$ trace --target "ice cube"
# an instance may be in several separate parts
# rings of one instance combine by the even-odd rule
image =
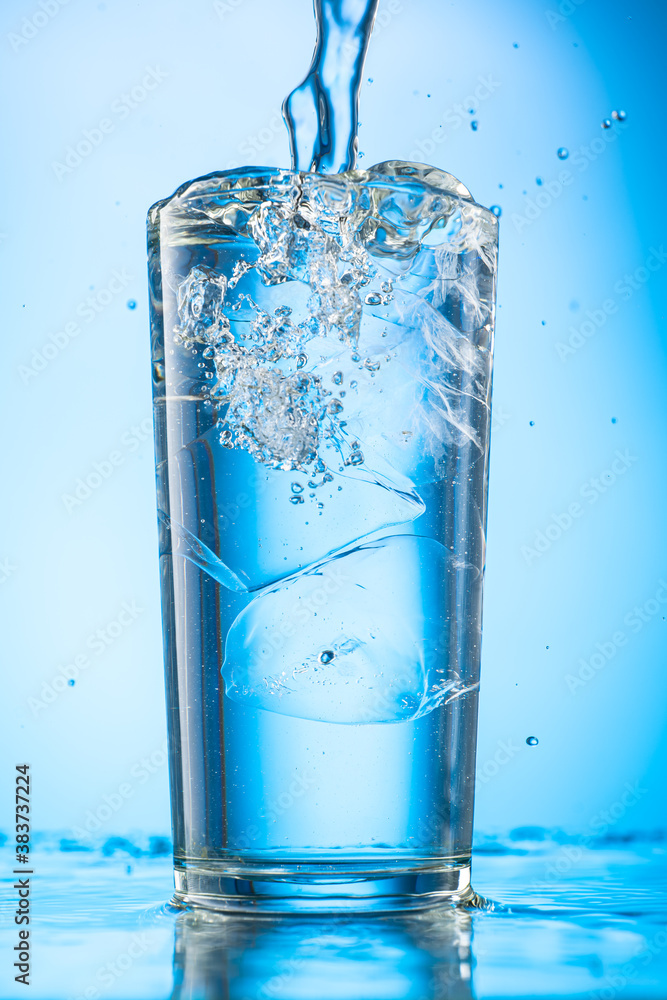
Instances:
[[[323,453],[331,456],[332,478],[324,482],[320,473],[314,490],[308,486],[311,474],[270,469],[254,461],[247,451],[222,447],[219,426],[215,426],[170,457],[170,516],[176,553],[186,557],[231,590],[258,589],[325,559],[330,553],[354,545],[358,540],[394,525],[405,524],[420,516],[425,508],[419,496],[408,487],[403,491],[383,485],[362,471],[341,465],[341,458],[333,445]],[[291,503],[293,481],[302,486],[303,503]]]
[[[480,575],[474,567],[461,565],[443,545],[431,538],[403,534],[386,537],[351,549],[296,577],[260,594],[239,614],[228,633],[223,671],[227,696],[245,704],[288,716],[338,724],[387,723],[415,719],[476,686],[460,674],[455,655],[450,658],[450,614],[458,589]]]
[[[488,406],[488,383],[489,353],[479,348],[429,303],[419,296],[398,290],[392,305],[393,322],[386,323],[383,331],[379,315],[370,322],[364,318],[356,363],[347,356],[336,360],[336,367],[342,374],[342,387],[346,390],[340,419],[345,421],[344,436],[358,439],[365,459],[364,467],[404,490],[445,478],[448,449],[469,446],[480,448],[479,430]]]

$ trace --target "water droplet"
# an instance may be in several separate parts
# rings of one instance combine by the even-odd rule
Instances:
[[[127,301],[127,308],[131,310],[137,309],[136,308],[137,304],[136,300],[132,299],[131,299]]]
[[[492,205],[491,207],[490,205],[490,210],[496,217],[500,217],[502,214],[502,208],[498,205]]]
[[[351,360],[356,363],[360,361],[360,355],[356,352],[351,354]]]
[[[532,736],[527,738],[526,739],[526,744],[530,746],[534,746],[538,745],[539,741],[537,737]]]
[[[337,385],[342,384],[343,380],[343,373],[340,371],[336,371],[332,377],[332,382]]]
[[[529,423],[531,427],[535,425],[535,421],[531,420]]]
[[[373,84],[374,81],[373,78],[369,77],[367,82],[369,83],[367,84]]]
[[[342,411],[343,407],[342,403],[338,399],[334,399],[328,404],[327,409],[328,413],[334,415]]]
[[[519,47],[519,43],[513,43],[513,48],[518,49]]]
[[[601,123],[601,127],[604,129],[608,129],[612,127],[612,121],[609,119],[604,119]]]
[[[611,419],[611,423],[614,424],[618,423],[617,422],[617,418],[613,417]]]
[[[301,494],[304,489],[303,485],[299,482],[292,482],[291,489],[294,494]]]
[[[541,323],[542,326],[546,326],[546,321],[542,320]]]
[[[303,369],[308,361],[308,356],[304,354],[300,354],[297,358],[297,369]]]
[[[625,111],[621,110],[615,110],[611,112],[611,117],[616,120],[621,121],[625,120],[627,116]]]
[[[342,491],[343,487],[342,486],[338,486],[338,488],[337,488],[339,492]]]
[[[470,122],[471,128],[474,132],[478,130],[478,122],[477,120],[473,120]]]
[[[365,298],[365,303],[369,305],[378,305],[382,303],[382,298],[379,294],[375,293],[369,293]]]
[[[319,510],[322,510],[324,507],[324,503],[319,501],[317,505]]]
[[[75,684],[75,680],[73,679],[69,679],[68,681],[68,685],[72,688]]]
[[[372,372],[378,371],[380,367],[380,363],[373,360],[367,357],[364,361],[364,367],[368,370]]]
[[[320,653],[318,658],[321,663],[326,664],[330,663],[335,657],[335,653],[330,650],[325,650]]]
[[[536,183],[538,186],[542,186],[543,184],[543,179],[540,177],[536,177]]]
[[[569,154],[569,150],[565,147],[559,147],[557,151],[557,155],[559,159],[563,160],[568,158]]]
[[[356,389],[358,385],[357,381],[356,380],[352,380],[350,383],[350,388],[352,389]]]
[[[299,504],[304,503],[304,499],[303,496],[300,496],[294,495],[289,498],[291,503],[297,505],[295,504]]]

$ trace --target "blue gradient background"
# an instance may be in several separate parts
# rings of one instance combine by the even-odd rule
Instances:
[[[558,5],[550,0],[381,1],[380,27],[371,44],[361,106],[361,166],[414,153],[462,178],[480,203],[502,206],[501,246],[476,823],[485,834],[529,824],[589,832],[656,829],[664,824],[667,704],[665,603],[634,631],[625,617],[654,597],[667,573],[664,504],[667,376],[664,315],[667,269],[664,265],[627,297],[618,289],[664,240],[664,5],[601,0]],[[147,207],[189,178],[240,163],[288,164],[287,137],[276,121],[282,99],[306,70],[314,39],[310,0],[168,0],[152,2],[70,0],[26,43],[11,42],[38,3],[5,0],[0,13],[4,195],[0,221],[4,312],[3,471],[0,606],[3,618],[4,695],[0,728],[5,766],[0,774],[1,827],[7,829],[13,763],[28,759],[34,772],[34,829],[59,829],[70,835],[124,784],[131,790],[100,832],[169,832],[152,443],[141,423],[151,416],[144,223]],[[115,126],[89,156],[59,179],[53,164],[105,117]],[[523,548],[576,500],[584,513],[540,556],[526,559]],[[590,680],[571,691],[566,680],[620,629],[628,641]],[[63,498],[115,450],[121,461],[83,503],[68,510]],[[617,309],[582,346],[563,360],[557,348],[609,299]],[[90,323],[76,311],[86,297],[106,288],[115,270],[130,274],[125,287]],[[87,646],[89,635],[115,621],[125,601],[142,609],[101,654]],[[25,375],[34,355],[72,320],[82,331],[37,373]],[[121,120],[116,103],[145,77],[147,67],[159,67],[167,77]],[[591,504],[580,491],[627,448],[634,460]],[[85,653],[91,665],[43,707],[37,706],[62,667]],[[604,133],[599,124],[616,107],[627,111],[626,126]],[[493,94],[466,107],[481,79],[492,77]],[[526,207],[545,191],[536,217],[526,222]],[[553,184],[564,169],[572,181],[556,195]],[[622,800],[628,783],[638,794]]]

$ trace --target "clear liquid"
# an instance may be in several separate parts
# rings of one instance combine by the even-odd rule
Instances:
[[[365,871],[429,861],[466,861],[471,840],[484,540],[496,219],[467,199],[453,179],[434,170],[427,181],[411,167],[393,163],[370,173],[325,180],[283,173],[241,182],[235,176],[207,178],[153,211],[153,224],[160,222],[161,288],[152,246],[155,412],[175,854],[181,862],[210,862],[361,865]]]
[[[310,69],[305,79],[284,101],[283,111],[290,139],[292,170],[327,173],[354,170],[357,157],[358,103],[362,71],[379,0],[314,0],[317,29],[317,41]]]

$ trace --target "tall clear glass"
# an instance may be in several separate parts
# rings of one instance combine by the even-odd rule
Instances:
[[[180,900],[223,909],[379,909],[469,899],[477,704],[479,677],[498,220],[451,175],[423,165],[391,161],[362,172],[324,176],[257,167],[218,173],[188,183],[149,211],[149,258],[161,575],[176,889]]]

